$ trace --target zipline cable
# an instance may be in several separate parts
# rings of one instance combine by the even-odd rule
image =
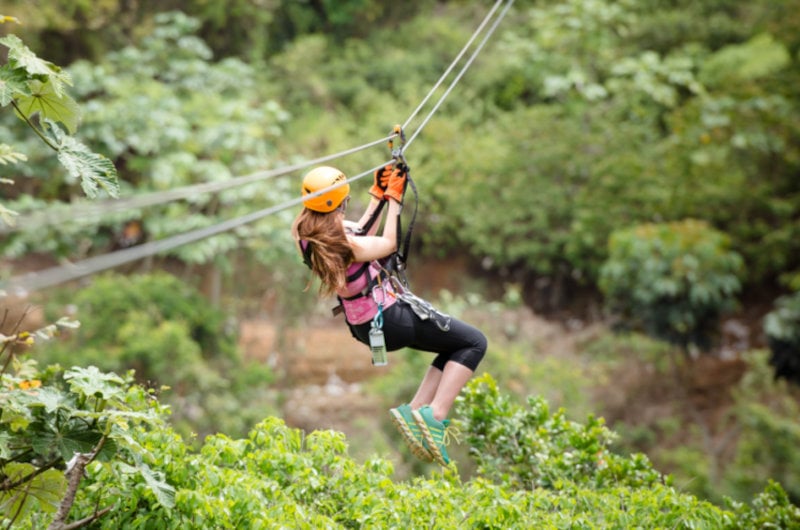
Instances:
[[[460,80],[466,72],[485,45],[489,38],[497,28],[514,2],[514,0],[507,0],[507,4],[484,36],[484,37],[457,75],[431,110],[422,122],[408,139],[405,144],[405,150],[409,146],[427,124],[455,86]],[[501,0],[495,6],[495,8],[503,1]]]
[[[297,205],[310,198],[321,195],[331,190],[364,177],[392,162],[389,160],[365,172],[350,178],[338,184],[301,197],[297,197],[276,205],[208,227],[198,229],[159,240],[146,243],[125,249],[89,258],[76,263],[57,266],[38,272],[29,273],[9,280],[6,291],[15,296],[26,296],[28,293],[93,274],[160,253],[228,231]]]
[[[407,129],[410,123],[424,106],[447,77],[469,48],[491,18],[500,5],[506,0],[497,0],[493,7],[473,33],[470,38],[439,79],[433,86],[417,107],[402,125],[403,130]]]
[[[344,184],[356,181],[393,162],[392,159],[342,182],[304,197],[298,197],[253,213],[189,232],[86,259],[74,264],[62,265],[12,278],[6,284],[13,288],[13,294],[21,295],[89,275],[176,248],[250,223],[301,203],[309,198],[321,195]],[[406,148],[430,120],[452,90],[464,75],[512,5],[514,0],[507,0],[507,4],[461,70],[405,145]],[[468,44],[451,64],[446,73],[448,73],[462,56],[469,45],[486,24],[490,17],[487,16],[473,35]],[[324,157],[302,164],[299,169],[346,155],[338,154]],[[349,154],[391,139],[397,135],[391,135],[386,138],[346,151]],[[445,76],[443,76],[424,99],[428,100]],[[275,170],[276,176],[299,168],[285,169]],[[406,122],[410,122],[423,106],[419,105]],[[503,0],[498,0],[490,13],[493,13]],[[208,185],[229,183],[229,180],[218,183],[207,183]],[[252,174],[239,179],[253,178]],[[186,188],[197,188],[197,186],[190,186]]]
[[[18,231],[22,225],[28,230],[75,220],[75,211],[79,210],[79,218],[86,218],[133,209],[143,208],[207,193],[223,191],[233,187],[240,186],[284,175],[294,171],[340,158],[384,143],[393,138],[394,134],[384,138],[363,144],[363,145],[307,161],[271,170],[261,171],[223,181],[207,182],[162,191],[145,193],[121,200],[109,200],[98,203],[82,203],[67,205],[69,212],[62,216],[65,212],[51,212],[45,211],[18,218],[16,227],[0,226],[0,234]]]

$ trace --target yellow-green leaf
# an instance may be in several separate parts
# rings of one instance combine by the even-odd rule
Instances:
[[[29,83],[31,91],[30,95],[22,97],[18,101],[19,110],[25,117],[29,118],[38,112],[42,119],[47,119],[63,124],[71,134],[77,129],[79,118],[79,108],[76,102],[69,96],[65,94],[58,94],[52,82],[43,82],[34,80]]]

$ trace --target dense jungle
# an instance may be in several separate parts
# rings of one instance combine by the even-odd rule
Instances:
[[[364,0],[5,0],[0,9],[0,516],[4,528],[800,528],[800,58],[800,0],[424,0],[394,3]],[[453,420],[461,432],[448,467],[420,462],[392,426],[387,410],[410,399],[432,356],[408,349],[390,353],[387,367],[371,366],[369,348],[355,341],[297,252],[289,227],[300,210],[301,178],[312,165],[334,165],[352,179],[348,216],[356,219],[368,202],[372,171],[401,154],[414,176],[401,216],[410,288],[441,310],[478,326],[489,339],[489,352],[456,403]]]

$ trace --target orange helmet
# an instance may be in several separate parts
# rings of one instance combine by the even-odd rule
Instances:
[[[326,166],[321,166],[312,170],[304,176],[302,187],[302,195],[303,197],[332,186],[344,182],[344,184],[319,195],[311,197],[303,201],[304,206],[311,210],[323,213],[327,213],[336,209],[349,195],[350,191],[350,187],[346,180],[346,176],[339,170],[335,168]]]

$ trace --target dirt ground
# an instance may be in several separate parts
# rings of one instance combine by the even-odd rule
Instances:
[[[278,383],[287,396],[283,404],[284,418],[288,424],[308,431],[318,429],[334,429],[350,434],[354,433],[353,418],[372,415],[375,411],[362,388],[362,383],[380,373],[371,363],[368,350],[353,339],[342,322],[310,326],[309,329],[289,331],[281,338],[275,326],[264,320],[255,319],[242,322],[240,326],[240,346],[246,358],[267,362],[280,376]]]

